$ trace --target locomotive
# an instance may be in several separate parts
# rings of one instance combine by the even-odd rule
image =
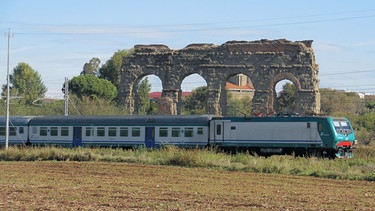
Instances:
[[[156,115],[139,116],[135,115],[123,116],[14,116],[10,117],[8,145],[60,146],[69,147],[113,147],[132,148],[137,147],[158,148],[171,145],[183,148],[192,148],[215,147],[219,149],[235,151],[247,151],[261,155],[291,154],[335,158],[350,158],[354,156],[353,149],[356,141],[354,131],[351,124],[347,118],[341,117],[299,116],[247,117],[223,117],[211,115],[173,115],[168,116]],[[5,145],[5,118],[0,118],[0,144]]]

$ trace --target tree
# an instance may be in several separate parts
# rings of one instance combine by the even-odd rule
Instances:
[[[252,98],[249,96],[245,96],[239,99],[240,98],[237,98],[233,97],[232,93],[231,93],[227,91],[227,115],[230,116],[238,116],[251,115],[252,111]]]
[[[129,56],[134,53],[134,49],[129,49],[131,50],[119,50],[116,52],[114,54],[99,70],[99,78],[102,78],[111,81],[119,90],[120,85],[121,75],[121,70],[123,59],[123,57]]]
[[[375,101],[368,101],[365,103],[365,107],[371,110],[374,110],[375,108]]]
[[[152,110],[152,107],[151,107],[149,94],[151,90],[151,85],[149,82],[148,77],[146,77],[138,84],[138,88],[139,104],[138,113],[143,115],[146,114],[150,114]]]
[[[289,83],[285,83],[282,88],[284,88],[280,92],[276,99],[276,111],[281,112],[292,112],[296,109],[295,106],[295,87],[293,84]]]
[[[83,70],[80,74],[80,75],[84,75],[88,74],[96,76],[98,73],[100,62],[101,62],[99,58],[94,58],[96,57],[92,58],[89,62],[84,64],[83,69]]]
[[[206,113],[207,98],[208,94],[208,90],[207,86],[202,86],[193,90],[191,95],[188,96],[183,99],[183,107],[184,113],[191,114],[202,114]]]
[[[89,74],[85,75],[82,75],[74,77],[69,81],[69,89],[71,93],[76,95],[82,99],[84,96],[88,96],[92,98],[101,98],[109,100],[112,100],[117,97],[117,90],[115,86],[109,81],[104,79],[101,79],[93,75]]]
[[[44,98],[45,94],[48,90],[42,81],[40,74],[29,66],[29,64],[21,62],[13,69],[13,73],[10,76],[10,94],[13,98],[14,96],[20,97],[20,102],[25,104],[30,105],[39,98]],[[6,84],[3,87],[3,96],[6,96]]]
[[[365,100],[361,99],[360,98],[358,94],[353,92],[345,92],[332,89],[320,89],[321,99],[321,113],[323,113],[329,115],[333,115],[345,113],[360,113],[365,107]]]

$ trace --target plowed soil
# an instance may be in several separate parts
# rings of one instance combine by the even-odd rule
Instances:
[[[324,179],[309,177],[263,174],[225,171],[199,168],[185,168],[173,166],[160,166],[118,163],[74,162],[0,162],[0,210],[229,210],[247,210],[251,209],[262,210],[375,210],[375,182]]]

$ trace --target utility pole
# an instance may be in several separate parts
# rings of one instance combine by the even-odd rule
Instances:
[[[9,116],[10,92],[9,84],[10,82],[10,72],[9,68],[10,64],[10,39],[12,34],[11,33],[9,28],[8,35],[8,43],[7,60],[7,93],[6,110],[6,134],[5,147],[6,151],[9,147]]]
[[[69,115],[68,108],[69,102],[68,104],[69,100],[69,94],[68,79],[69,78],[65,77],[64,95],[65,103],[65,107],[64,116],[68,116]]]

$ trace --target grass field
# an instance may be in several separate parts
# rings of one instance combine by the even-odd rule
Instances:
[[[267,158],[259,156],[252,156],[246,153],[239,153],[234,155],[230,155],[225,153],[219,153],[215,150],[209,150],[193,149],[187,150],[174,147],[169,147],[158,150],[154,150],[142,148],[135,150],[128,150],[105,148],[56,148],[52,147],[18,148],[13,147],[6,150],[0,150],[0,161],[69,161],[135,163],[154,165],[169,165],[191,167],[198,167],[222,170],[261,173],[279,174],[303,176],[310,176],[324,178],[374,181],[375,181],[375,148],[363,147],[356,149],[355,158],[347,159],[337,159],[333,160],[290,156],[272,156]]]
[[[202,168],[190,168],[174,166],[149,165],[122,163],[90,162],[58,162],[54,161],[32,162],[0,162],[0,210],[7,210],[211,210],[247,210],[252,209],[269,210],[372,210],[375,206],[375,183],[370,181],[357,181],[315,178],[314,177],[253,173]]]

